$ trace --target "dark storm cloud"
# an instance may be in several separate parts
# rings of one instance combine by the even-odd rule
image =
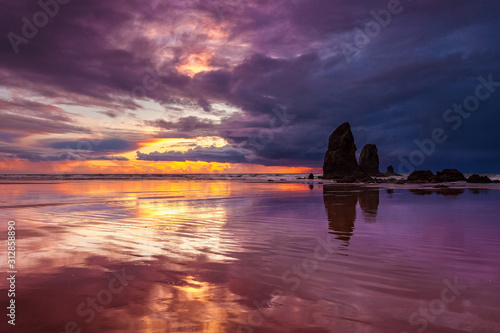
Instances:
[[[428,139],[433,128],[440,126],[448,130],[450,125],[443,122],[443,112],[475,91],[478,76],[492,74],[496,81],[500,81],[500,73],[496,64],[500,59],[499,48],[495,42],[494,32],[500,28],[498,20],[499,4],[487,1],[478,3],[462,1],[424,2],[411,6],[405,3],[406,9],[383,31],[348,65],[338,45],[342,42],[352,42],[354,27],[362,27],[370,18],[370,10],[383,9],[384,2],[372,3],[361,7],[340,2],[344,19],[331,25],[333,31],[314,25],[339,11],[327,10],[326,2],[301,2],[302,13],[308,13],[304,6],[317,6],[313,20],[305,22],[299,19],[295,28],[305,25],[302,34],[321,39],[329,36],[337,41],[329,56],[327,51],[329,43],[322,39],[324,48],[295,57],[270,57],[263,54],[249,58],[233,71],[199,74],[197,83],[206,94],[224,96],[244,109],[247,115],[262,114],[272,116],[271,110],[277,102],[288,105],[290,114],[297,116],[282,132],[274,135],[273,141],[256,154],[269,159],[285,158],[294,159],[302,165],[310,163],[320,167],[328,136],[336,126],[346,120],[352,122],[359,149],[368,142],[378,143],[382,164],[397,163],[399,154],[408,154],[415,148],[414,139]],[[442,168],[450,165],[449,155],[455,156],[453,163],[459,163],[470,171],[477,156],[473,149],[464,152],[464,146],[490,147],[486,153],[491,161],[500,161],[496,148],[500,141],[493,124],[499,121],[500,92],[488,100],[473,117],[477,117],[475,121],[464,120],[463,126],[469,129],[467,135],[452,131],[449,142],[437,147],[436,154],[427,158],[426,167]],[[229,131],[225,138],[239,143],[247,139]]]
[[[60,8],[60,13],[15,55],[7,38],[0,42],[0,84],[11,89],[29,89],[50,97],[66,96],[108,108],[113,103],[132,109],[140,108],[129,96],[134,87],[160,83],[153,89],[146,89],[147,97],[164,104],[188,102],[210,112],[213,102],[229,103],[242,109],[244,113],[222,119],[220,124],[189,117],[173,122],[160,119],[146,123],[162,129],[161,137],[190,137],[200,135],[221,135],[238,151],[238,147],[252,151],[252,160],[267,164],[320,166],[329,134],[344,121],[351,121],[359,151],[365,143],[377,143],[383,164],[395,164],[399,155],[409,154],[415,148],[414,139],[426,139],[435,127],[444,127],[450,138],[426,159],[425,169],[443,167],[450,163],[472,170],[479,160],[498,166],[500,138],[496,127],[500,120],[500,92],[495,93],[455,131],[442,119],[444,111],[474,92],[478,76],[492,75],[495,81],[500,81],[500,45],[496,39],[500,27],[500,2],[491,0],[401,1],[402,11],[347,62],[340,46],[344,43],[353,45],[359,28],[374,20],[371,11],[387,10],[388,1],[309,0],[248,2],[242,1],[166,1],[154,4],[137,1],[74,1]],[[168,36],[173,27],[190,17],[193,22],[202,15],[212,18],[206,25],[217,26],[228,33],[227,43],[215,49],[211,62],[217,69],[200,73],[192,78],[177,71],[176,67],[187,54],[205,51],[210,43],[207,34],[184,33],[177,36],[173,46],[166,37],[160,44],[147,37],[146,24],[167,25],[162,34]],[[66,114],[50,108],[44,110],[54,121],[29,112],[30,118],[18,115],[2,115],[1,129],[14,128],[41,133],[82,132],[81,128],[65,123]],[[19,33],[23,15],[28,17],[40,9],[35,2],[2,1],[0,20],[0,34],[5,37],[11,31]],[[292,117],[286,123],[272,111],[284,106]],[[165,47],[174,52],[174,58],[157,66]],[[249,49],[238,53],[231,42],[236,40],[238,45],[250,45]],[[189,158],[216,158],[196,150]],[[185,158],[183,154],[166,152],[166,158]],[[41,105],[25,105],[26,109],[39,110]],[[145,81],[149,68],[154,68],[154,75]]]
[[[140,1],[105,1],[91,0],[89,1],[72,1],[68,4],[60,7],[59,12],[47,25],[39,29],[37,34],[26,43],[19,46],[20,52],[16,55],[8,38],[2,38],[0,44],[0,57],[2,85],[17,88],[21,87],[38,91],[46,95],[63,96],[65,92],[80,94],[105,102],[116,100],[116,94],[128,96],[134,86],[143,81],[148,67],[155,67],[149,56],[154,53],[156,46],[142,36],[141,21],[169,20],[168,14],[173,12],[174,4],[166,1],[154,8]],[[26,1],[18,2],[2,1],[2,11],[0,15],[0,34],[5,37],[11,32],[22,35],[22,16],[32,20],[33,14],[42,10],[36,1]],[[162,68],[164,88],[156,92],[158,100],[167,99],[165,94],[169,87],[181,87],[186,81],[184,77],[173,72],[169,74],[169,68]]]
[[[43,155],[35,153],[18,153],[12,155],[11,158],[25,159],[31,162],[41,162],[64,161],[100,161],[104,160],[109,161],[128,161],[127,157],[117,156],[82,156],[78,154],[69,153],[65,153],[56,155]]]
[[[138,160],[155,161],[200,161],[226,163],[244,163],[248,162],[245,156],[249,153],[239,149],[235,149],[231,146],[217,147],[206,147],[208,148],[197,147],[184,152],[167,151],[165,152],[154,152],[147,154],[137,151],[137,156]]]
[[[66,113],[63,109],[53,105],[49,105],[34,101],[32,101],[22,98],[15,98],[11,100],[0,99],[0,110],[9,112],[20,113],[31,116],[57,121],[69,122],[71,119]]]
[[[20,133],[16,133],[6,132],[0,131],[0,141],[1,141],[9,143],[13,142],[23,136],[24,135]],[[3,153],[3,148],[2,151]]]
[[[10,100],[0,99],[0,129],[7,131],[23,132],[27,135],[31,134],[50,133],[87,132],[90,130],[74,125],[70,114],[61,108],[54,105],[51,105],[18,97],[16,97]]]
[[[103,153],[120,153],[130,151],[135,149],[138,147],[137,143],[120,139],[86,139],[88,140],[68,141],[51,142],[48,147],[56,149],[64,149],[86,151],[98,152]]]
[[[192,116],[187,117],[183,117],[178,120],[174,122],[170,121],[166,121],[162,119],[158,119],[153,121],[145,121],[145,124],[151,126],[156,127],[161,129],[183,131],[192,131],[201,129],[214,128],[214,124],[213,121],[206,119],[202,119]]]
[[[82,127],[76,126],[69,122],[65,121],[57,121],[49,119],[44,119],[0,112],[0,129],[6,131],[10,131],[23,132],[27,134],[54,133],[87,133],[91,131]]]

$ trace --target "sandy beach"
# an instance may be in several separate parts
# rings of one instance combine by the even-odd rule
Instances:
[[[87,181],[39,181],[0,183],[0,217],[3,221],[14,220],[17,226],[17,267],[19,279],[16,286],[17,320],[15,328],[7,327],[6,332],[63,332],[67,329],[85,332],[295,332],[495,332],[499,319],[500,261],[497,255],[500,249],[498,222],[500,191],[494,188],[464,188],[448,191],[426,188],[399,188],[395,185],[379,186],[199,180]],[[0,293],[8,293],[8,281],[0,281]],[[8,246],[2,235],[1,247]]]

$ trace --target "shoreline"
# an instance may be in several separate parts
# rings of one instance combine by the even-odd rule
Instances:
[[[46,184],[59,184],[69,182],[104,181],[165,181],[212,182],[232,182],[251,183],[274,184],[293,184],[316,185],[326,185],[330,186],[334,185],[343,186],[396,189],[443,191],[449,189],[457,190],[464,189],[483,189],[500,190],[500,183],[468,183],[464,181],[456,182],[432,183],[412,183],[398,184],[393,181],[384,182],[382,178],[376,178],[377,182],[365,182],[343,183],[328,179],[312,179],[296,178],[304,174],[250,174],[246,175],[236,174],[234,175],[164,175],[160,176],[140,175],[67,175],[63,176],[41,175],[12,175],[12,177],[3,177],[6,175],[0,175],[0,185]],[[390,178],[405,179],[405,176]]]

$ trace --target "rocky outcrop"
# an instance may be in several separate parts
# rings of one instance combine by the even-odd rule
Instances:
[[[359,160],[359,166],[363,171],[372,176],[376,176],[380,174],[379,169],[379,163],[378,150],[376,144],[366,144],[363,148],[360,155]]]
[[[308,179],[312,179],[310,180],[314,179],[314,174],[310,173],[308,177]]]
[[[410,183],[435,183],[450,182],[465,181],[466,179],[462,173],[456,169],[445,169],[439,172],[439,170],[435,176],[430,170],[422,171],[414,171],[408,176],[407,181]]]
[[[492,183],[492,180],[487,176],[481,176],[477,174],[473,174],[466,180],[468,184],[469,183]]]
[[[395,173],[395,171],[392,165],[390,165],[387,167],[387,171],[383,174],[382,175],[382,176],[387,177],[398,176],[402,176],[399,174]]]
[[[366,176],[366,173],[361,170],[357,162],[355,153],[356,153],[357,148],[355,144],[353,135],[351,131],[350,124],[347,122],[339,126],[329,137],[328,149],[325,155],[323,170],[325,179],[336,179],[346,177],[361,177]]]
[[[485,176],[473,175],[467,179],[461,172],[456,169],[446,169],[439,171],[435,174],[429,170],[414,171],[408,176],[406,180],[393,178],[387,179],[378,179],[375,177],[385,177],[402,176],[395,173],[394,168],[390,165],[385,173],[380,173],[379,168],[379,162],[378,149],[375,144],[366,144],[361,151],[359,158],[359,165],[356,156],[356,147],[350,124],[346,122],[341,125],[329,136],[328,149],[325,155],[323,167],[323,177],[319,176],[320,179],[334,179],[340,183],[354,183],[365,182],[376,183],[385,182],[403,184],[406,182],[419,184],[432,183],[440,183],[466,181],[470,183],[487,183],[494,182]],[[313,179],[314,175],[310,175],[309,179]]]
[[[438,171],[436,175],[436,181],[439,182],[449,182],[466,181],[465,177],[461,172],[456,169],[445,169],[440,172]]]
[[[414,171],[408,176],[407,181],[413,183],[429,183],[434,182],[436,181],[436,177],[433,172],[429,170],[423,171],[419,170],[421,171]]]

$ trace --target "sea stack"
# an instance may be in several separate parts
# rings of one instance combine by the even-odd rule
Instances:
[[[445,169],[436,173],[436,179],[440,182],[449,182],[466,181],[465,177],[461,172],[456,169]]]
[[[391,165],[390,164],[387,168],[387,170],[383,175],[386,177],[396,176],[400,176],[399,174],[395,173],[394,167]]]
[[[366,144],[363,148],[360,155],[359,160],[359,167],[369,175],[372,176],[376,176],[380,174],[379,169],[379,163],[378,150],[376,144]]]
[[[328,149],[325,155],[323,170],[325,179],[330,179],[346,177],[358,177],[367,175],[359,167],[355,154],[357,149],[349,123],[345,122],[336,129],[329,137]]]

